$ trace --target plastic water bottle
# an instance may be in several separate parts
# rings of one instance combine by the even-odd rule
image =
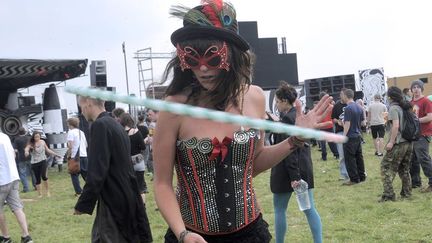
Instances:
[[[311,205],[310,206],[310,201],[308,191],[308,184],[306,181],[302,180],[300,180],[300,184],[293,190],[296,192],[296,197],[298,205],[300,210],[303,211],[310,209]]]

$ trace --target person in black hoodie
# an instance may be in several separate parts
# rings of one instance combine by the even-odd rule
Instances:
[[[301,179],[307,182],[309,186],[308,192],[310,200],[311,208],[304,211],[306,216],[313,236],[314,242],[322,242],[322,226],[320,216],[315,207],[313,197],[314,182],[310,146],[305,146],[294,151],[279,163],[271,169],[270,185],[273,196],[273,200],[275,216],[275,229],[276,243],[284,242],[285,234],[287,229],[286,216],[286,212],[289,200],[294,190],[292,189],[298,186]],[[276,92],[276,104],[280,114],[280,122],[294,125],[296,117],[296,108],[294,104],[297,98],[297,92],[293,87],[282,81]],[[289,136],[283,134],[273,134],[273,140],[275,144],[282,142]]]

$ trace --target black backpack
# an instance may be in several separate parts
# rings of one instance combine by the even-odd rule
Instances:
[[[408,141],[418,141],[421,135],[420,124],[419,118],[416,115],[415,113],[410,110],[403,110],[403,114],[404,122],[401,132],[402,138],[406,139]]]

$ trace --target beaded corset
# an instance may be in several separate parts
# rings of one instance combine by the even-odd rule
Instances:
[[[188,227],[208,234],[227,233],[239,230],[255,220],[260,214],[252,184],[253,158],[256,145],[259,138],[259,132],[253,128],[247,131],[236,131],[232,139],[227,137],[221,142],[216,138],[212,139],[206,138],[201,139],[193,138],[177,142],[176,162],[175,166],[177,174],[177,198],[183,220]]]

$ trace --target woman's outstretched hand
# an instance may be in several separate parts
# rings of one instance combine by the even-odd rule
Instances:
[[[296,120],[295,125],[300,127],[313,129],[317,127],[318,123],[320,123],[327,115],[332,109],[333,105],[332,106],[333,98],[328,95],[324,95],[315,107],[306,114],[303,113],[301,107],[301,102],[297,99],[295,103],[295,107],[299,107],[296,110]]]

